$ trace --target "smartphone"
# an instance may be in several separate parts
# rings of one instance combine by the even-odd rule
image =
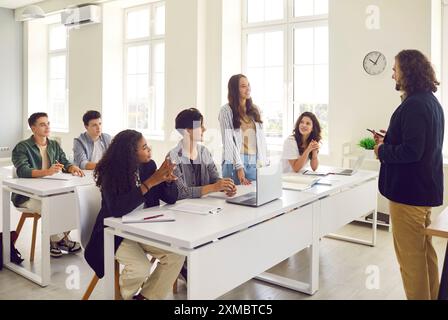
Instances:
[[[368,131],[372,133],[373,134],[375,134],[381,137],[384,137],[384,134],[379,132],[377,132],[371,129],[365,129]]]

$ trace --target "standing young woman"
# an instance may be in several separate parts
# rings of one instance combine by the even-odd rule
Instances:
[[[100,279],[104,276],[104,219],[108,217],[122,217],[143,204],[147,207],[159,206],[161,200],[169,204],[176,203],[178,193],[176,185],[171,182],[177,179],[173,174],[174,166],[167,159],[158,170],[155,163],[151,158],[151,151],[141,133],[133,130],[125,130],[116,135],[103,157],[97,165],[94,174],[96,185],[100,188],[102,196],[102,204],[89,242],[86,248],[85,255],[87,261]],[[120,264],[124,265],[124,269],[121,273],[119,281],[121,294],[124,299],[163,299],[170,291],[174,282],[179,274],[185,257],[147,245],[142,244],[126,239],[115,237],[116,258]],[[154,272],[150,273],[151,265],[146,255],[147,253],[160,261]],[[140,288],[140,295],[134,296]]]
[[[321,128],[319,122],[314,114],[310,112],[305,112],[301,114],[296,122],[293,134],[285,140],[283,148],[283,172],[298,172],[310,162],[311,167],[314,172],[318,167],[318,155],[320,146],[319,143],[321,140]]]
[[[251,88],[247,77],[241,74],[231,76],[228,85],[228,103],[222,107],[219,116],[223,145],[223,159],[222,172],[223,178],[232,178],[236,184],[248,185],[252,181],[256,180],[256,164],[267,165],[266,144],[260,113],[258,109],[253,103],[251,97]]]

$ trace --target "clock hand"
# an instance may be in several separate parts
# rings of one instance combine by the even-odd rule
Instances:
[[[376,65],[378,61],[381,56],[381,54],[379,55],[378,56],[375,62],[373,63]]]
[[[374,64],[376,64],[374,60],[373,62],[373,60],[369,58],[369,62],[370,61]]]

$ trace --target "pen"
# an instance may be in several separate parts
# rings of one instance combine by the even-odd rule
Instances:
[[[163,216],[163,214],[161,214],[157,215],[148,217],[146,217],[142,220],[147,220]]]

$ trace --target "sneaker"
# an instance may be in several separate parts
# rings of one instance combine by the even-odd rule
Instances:
[[[62,253],[59,247],[57,242],[50,242],[50,256],[54,258],[58,258],[62,256]]]
[[[57,243],[59,249],[63,250],[69,253],[73,253],[77,252],[81,250],[81,247],[79,243],[68,239],[63,239]]]
[[[140,294],[133,296],[133,300],[148,300],[147,298]]]

